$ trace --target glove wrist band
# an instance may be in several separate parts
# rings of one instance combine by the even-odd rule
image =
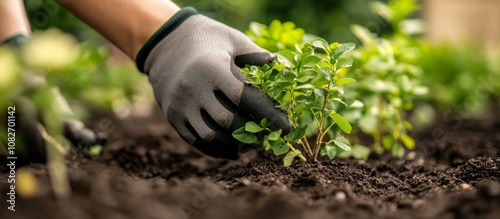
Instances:
[[[183,8],[175,14],[164,24],[149,38],[139,51],[136,57],[136,64],[139,71],[144,73],[144,67],[147,57],[154,47],[165,37],[172,32],[188,18],[193,15],[199,14],[197,10],[191,7]]]
[[[8,45],[15,49],[18,49],[19,47],[27,42],[28,42],[28,38],[25,35],[19,34],[10,37],[3,42],[0,42],[0,46],[7,45]]]

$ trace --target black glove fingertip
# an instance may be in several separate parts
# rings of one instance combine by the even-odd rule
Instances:
[[[276,57],[277,56],[268,52],[256,52],[254,53],[250,53],[238,55],[235,58],[235,63],[238,67],[242,68],[246,65],[252,65],[261,66],[267,64],[271,64],[272,62]]]

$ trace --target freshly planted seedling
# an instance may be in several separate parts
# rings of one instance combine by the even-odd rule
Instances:
[[[343,55],[356,48],[354,43],[329,43],[323,39],[318,38],[314,41],[295,45],[293,50],[281,50],[272,65],[262,67],[250,66],[241,70],[249,79],[249,83],[256,85],[269,95],[279,102],[281,107],[288,113],[292,128],[291,132],[283,136],[281,130],[272,131],[268,128],[270,124],[267,120],[263,120],[258,124],[254,122],[250,122],[232,134],[235,138],[245,143],[261,143],[266,150],[273,150],[275,155],[286,154],[284,158],[284,165],[288,167],[297,156],[302,160],[317,160],[319,155],[328,156],[331,160],[341,151],[350,151],[350,143],[340,132],[350,133],[352,128],[349,122],[341,113],[354,102],[345,98],[343,85],[354,82],[352,78],[344,77],[338,73],[352,65],[352,60]],[[316,137],[310,141],[306,137],[306,133],[311,133]],[[265,133],[261,141],[256,135],[260,133]],[[295,146],[300,146],[301,150],[296,149]]]

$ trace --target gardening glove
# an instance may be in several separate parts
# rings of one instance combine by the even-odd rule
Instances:
[[[225,25],[200,14],[194,9],[189,7],[180,10],[156,32],[149,39],[138,53],[136,61],[139,70],[148,74],[157,100],[168,120],[185,140],[206,154],[216,157],[235,159],[242,150],[242,145],[232,137],[232,132],[243,126],[249,121],[259,122],[266,117],[271,123],[270,128],[274,130],[282,129],[283,133],[288,133],[290,129],[289,121],[285,112],[276,107],[276,102],[257,87],[245,83],[246,79],[238,68],[247,65],[259,65],[270,64],[274,58],[272,54],[256,45],[242,33]]]

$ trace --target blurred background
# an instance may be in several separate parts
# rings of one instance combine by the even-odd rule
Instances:
[[[250,22],[254,21],[265,24],[269,24],[272,20],[291,21],[297,24],[298,27],[306,28],[307,32],[315,34],[324,38],[330,41],[351,41],[355,39],[354,35],[349,31],[349,25],[355,23],[367,26],[376,32],[385,33],[390,31],[389,25],[370,10],[369,3],[373,0],[338,0],[334,1],[312,0],[298,0],[283,2],[264,0],[245,1],[243,0],[179,0],[175,2],[182,6],[191,6],[197,8],[199,11],[208,16],[223,22],[242,31],[247,29]],[[46,29],[52,27],[60,28],[61,30],[75,34],[80,40],[99,39],[98,34],[93,31],[86,25],[81,22],[75,17],[51,1],[43,0],[24,0],[33,29]]]
[[[242,0],[178,0],[174,2],[182,6],[191,6],[208,16],[225,23],[242,31],[247,29],[250,22],[254,21],[268,25],[273,20],[292,21],[299,27],[304,28],[311,33],[331,41],[345,42],[358,40],[349,29],[350,24],[357,24],[367,27],[370,31],[380,34],[388,34],[393,31],[389,23],[373,10],[371,3],[375,0],[337,0],[333,1],[313,0],[292,0],[285,3],[267,0],[246,1]],[[482,0],[478,1],[468,0],[416,0],[421,10],[411,14],[408,18],[423,18],[425,29],[425,36],[434,41],[445,40],[460,42],[465,39],[472,40],[492,46],[498,45],[500,41],[500,14],[500,0]],[[30,21],[34,30],[46,29],[52,27],[56,27],[66,32],[72,33],[81,40],[101,40],[98,34],[54,2],[49,0],[24,0]],[[380,2],[388,3],[388,0],[381,0]]]

